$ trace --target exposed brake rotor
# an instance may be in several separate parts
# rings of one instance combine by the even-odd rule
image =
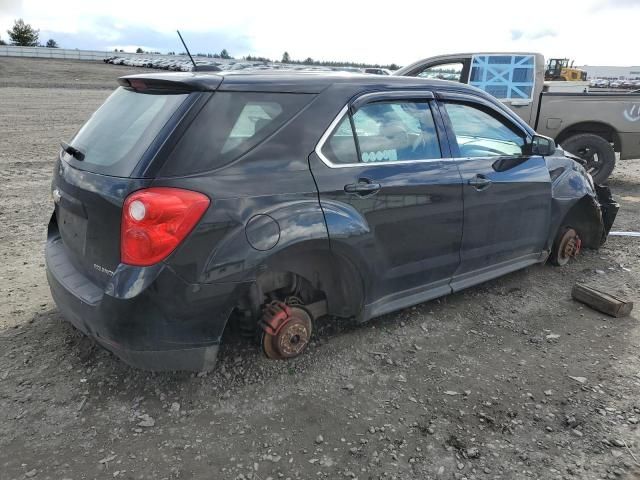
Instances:
[[[265,306],[262,317],[259,323],[263,330],[262,341],[263,350],[268,358],[275,359],[283,359],[295,357],[302,353],[308,345],[312,332],[312,319],[310,314],[299,304],[289,305],[280,301],[273,301]]]
[[[570,258],[578,255],[581,249],[581,240],[574,229],[569,228],[564,233],[560,241],[558,249],[558,264],[563,265],[567,264]]]

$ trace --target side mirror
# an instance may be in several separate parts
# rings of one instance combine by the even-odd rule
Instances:
[[[532,141],[524,146],[524,153],[527,155],[533,155],[548,156],[553,155],[556,149],[556,145],[553,139],[548,137],[536,134],[532,137]]]

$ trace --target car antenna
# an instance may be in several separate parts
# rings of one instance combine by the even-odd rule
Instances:
[[[182,43],[193,65],[195,71],[197,70],[197,66],[193,58],[190,53],[188,48],[180,32],[177,29],[177,32]]]

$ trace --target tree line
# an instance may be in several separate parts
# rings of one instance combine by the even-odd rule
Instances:
[[[42,47],[53,48],[57,48],[59,47],[57,43],[54,39],[49,39],[45,44],[41,44],[39,40],[39,29],[34,29],[30,24],[26,24],[22,19],[16,19],[14,23],[13,27],[7,31],[11,45],[16,46]],[[7,44],[0,36],[0,45],[5,45]]]
[[[60,47],[54,39],[49,39],[44,45],[39,42],[39,30],[24,22],[22,18],[14,21],[14,26],[7,31],[11,45],[18,46],[36,46],[52,48]],[[281,63],[314,66],[343,67],[370,68],[387,68],[395,71],[399,66],[394,63],[386,65],[347,61],[333,61],[315,60],[310,57],[300,60],[292,59],[289,53],[285,50],[280,61]],[[236,59],[226,49],[222,49],[219,53],[197,53],[197,56],[205,56],[209,58],[230,59]],[[258,62],[273,63],[278,62],[269,58],[251,55],[247,55],[241,60]],[[145,52],[141,47],[137,47],[136,53],[147,53],[158,54],[161,52]],[[6,43],[0,36],[0,45],[6,45]],[[122,49],[118,50],[117,47],[114,52],[124,53]],[[177,55],[186,55],[186,52],[181,52]],[[169,55],[175,55],[175,52],[168,52]]]

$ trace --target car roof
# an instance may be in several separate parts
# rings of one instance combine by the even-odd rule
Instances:
[[[196,91],[213,91],[217,90],[238,91],[258,91],[304,93],[318,93],[335,84],[347,84],[356,88],[360,87],[364,88],[377,87],[382,89],[391,88],[435,88],[447,85],[465,86],[457,82],[413,77],[389,76],[374,76],[362,73],[354,73],[339,71],[295,71],[283,70],[261,71],[241,70],[210,73],[204,72],[183,72],[139,74],[122,77],[118,80],[121,85],[128,86],[129,80],[134,79],[145,80],[151,83],[171,84]]]

